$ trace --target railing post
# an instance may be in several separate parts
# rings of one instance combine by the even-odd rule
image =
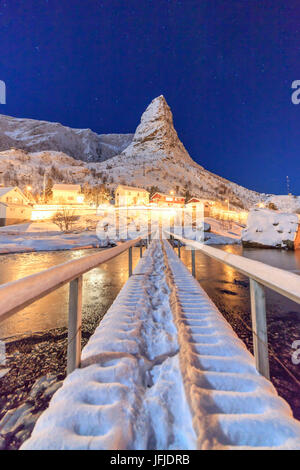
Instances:
[[[181,258],[181,252],[180,241],[178,240],[177,239],[178,243],[178,257]]]
[[[142,243],[142,239],[140,242],[140,258],[141,258],[143,253],[142,248],[143,248]]]
[[[128,251],[128,255],[129,271],[129,278],[132,274],[132,247],[130,247]]]
[[[68,337],[67,360],[67,375],[73,371],[80,366],[81,352],[81,335],[82,313],[82,276],[79,277],[70,282],[69,293],[69,307],[68,330]]]
[[[266,319],[266,304],[264,286],[251,278],[250,280],[251,315],[252,317],[253,343],[254,353],[257,369],[262,375],[268,379],[270,379],[268,348],[267,322]]]
[[[191,250],[191,254],[192,270],[192,274],[195,278],[196,274],[195,261],[195,250],[193,247]]]

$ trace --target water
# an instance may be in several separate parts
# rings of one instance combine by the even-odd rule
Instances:
[[[55,328],[65,327],[67,323],[68,309],[68,285],[65,285],[4,321],[0,325],[0,338],[5,339],[21,335],[31,334],[35,332],[40,332]],[[89,312],[96,310],[105,313],[128,278],[128,251],[87,273],[83,276],[83,316]],[[16,254],[4,255],[0,256],[0,284],[19,279],[61,263],[100,251],[96,250],[89,250],[65,251]],[[139,248],[133,248],[133,268],[139,259]]]

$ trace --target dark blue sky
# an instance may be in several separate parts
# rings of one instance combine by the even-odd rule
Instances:
[[[7,105],[0,105],[0,113],[16,116],[55,121],[74,127],[88,127],[99,133],[134,131],[145,108],[154,97],[164,94],[173,112],[175,125],[181,139],[193,158],[207,169],[250,188],[263,192],[286,193],[286,175],[290,176],[292,193],[300,193],[299,129],[300,107],[291,104],[291,82],[300,78],[300,2],[291,0],[185,0],[181,1],[153,0],[0,0],[0,79],[5,81],[7,86]]]

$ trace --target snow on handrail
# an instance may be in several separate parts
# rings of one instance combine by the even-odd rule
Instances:
[[[232,254],[196,241],[190,240],[173,233],[165,231],[169,235],[170,235],[186,244],[223,263],[235,269],[241,273],[286,297],[300,304],[300,276],[282,269],[274,267],[258,261],[249,259],[238,255]]]
[[[72,260],[53,267],[18,280],[7,283],[0,286],[0,322],[39,299],[47,295],[53,291],[68,283],[101,264],[110,260],[132,247],[142,239],[140,237],[107,250],[101,251],[100,253],[82,257],[76,260]]]

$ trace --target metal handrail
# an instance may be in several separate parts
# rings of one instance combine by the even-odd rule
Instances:
[[[71,260],[53,267],[18,280],[7,283],[0,286],[0,323],[34,302],[42,298],[66,284],[70,282],[69,299],[68,342],[67,374],[68,374],[80,365],[81,347],[81,324],[82,302],[82,277],[85,273],[114,258],[129,249],[129,277],[132,273],[132,247],[136,245],[144,237],[139,237],[123,243],[108,250],[104,250],[97,254],[85,256],[76,260]],[[142,256],[142,250],[140,250],[140,256]]]
[[[290,299],[300,304],[300,276],[286,271],[282,269],[273,267],[264,263],[226,252],[199,242],[182,237],[173,232],[165,231],[166,234],[177,239],[183,243],[192,247],[191,253],[192,269],[193,274],[195,277],[195,250],[198,250],[212,258],[229,266],[251,279],[250,280],[250,292],[253,341],[254,354],[258,371],[263,375],[269,379],[270,377],[269,367],[268,344],[266,313],[265,287],[269,288]]]

